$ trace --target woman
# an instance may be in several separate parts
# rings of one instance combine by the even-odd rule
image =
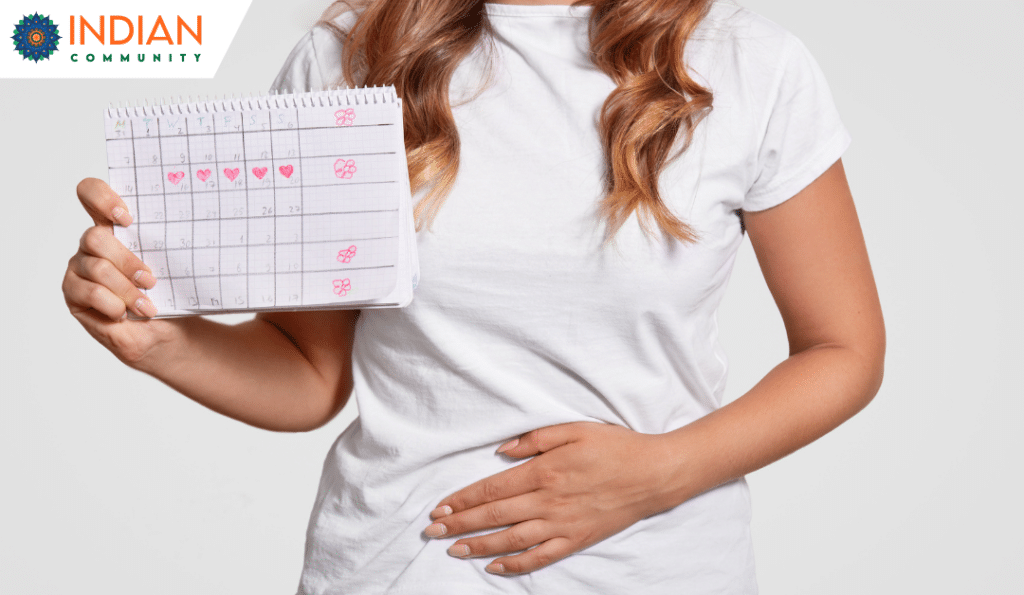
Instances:
[[[745,475],[815,440],[863,408],[876,395],[882,376],[885,331],[870,266],[840,156],[850,143],[821,71],[800,41],[773,23],[726,0],[596,0],[581,6],[469,0],[379,0],[353,10],[336,9],[295,48],[273,86],[282,92],[338,84],[394,84],[403,100],[407,149],[417,208],[421,278],[412,306],[395,310],[260,313],[250,322],[229,327],[201,317],[139,321],[122,318],[128,307],[147,317],[155,312],[139,289],[154,286],[153,272],[112,237],[112,223],[131,224],[127,206],[100,180],[83,180],[78,194],[94,221],[69,266],[63,287],[70,310],[89,332],[129,366],[153,375],[199,403],[250,425],[277,431],[308,431],[331,421],[354,392],[361,413],[329,452],[310,523],[299,593],[756,593]],[[721,407],[727,365],[717,342],[716,311],[744,234],[750,239],[787,329],[791,354],[745,395]]]

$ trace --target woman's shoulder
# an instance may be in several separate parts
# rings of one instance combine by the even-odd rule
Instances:
[[[735,0],[713,0],[710,7],[706,18],[699,29],[705,29],[721,37],[736,40],[748,40],[769,41],[773,39],[780,40],[792,35],[790,31],[778,23],[755,11],[740,4]]]
[[[800,41],[791,31],[772,20],[740,4],[735,0],[714,0],[707,16],[691,37],[695,41],[701,40],[711,42],[718,54],[725,53],[747,65],[757,68],[779,64],[794,47],[800,45]]]
[[[296,91],[310,91],[343,84],[342,75],[342,63],[343,37],[355,22],[356,14],[351,9],[337,14],[329,13],[299,40],[287,58],[271,87],[272,90],[282,93]]]
[[[319,51],[330,55],[334,55],[340,52],[343,44],[343,39],[352,28],[358,18],[359,8],[348,4],[339,2],[327,10],[322,16],[320,20],[310,31],[310,36]]]
[[[707,15],[687,42],[686,51],[688,66],[697,76],[698,82],[706,83],[717,92],[723,92],[723,98],[731,95],[752,104],[752,109],[765,111],[781,88],[798,86],[809,80],[821,78],[821,73],[809,49],[792,31],[774,21],[741,5],[735,0],[714,0]]]

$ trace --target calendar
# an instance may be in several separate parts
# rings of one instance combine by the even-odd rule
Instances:
[[[110,184],[132,211],[133,221],[128,227],[114,226],[115,236],[153,270],[158,284],[145,292],[159,311],[158,317],[209,313],[322,308],[402,307],[410,303],[418,278],[415,232],[403,133],[401,102],[393,87],[331,90],[282,95],[111,108],[104,113]]]

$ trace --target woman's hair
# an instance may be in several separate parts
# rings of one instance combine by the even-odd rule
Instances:
[[[598,210],[606,222],[606,240],[611,239],[634,211],[643,230],[649,234],[652,219],[663,232],[683,242],[696,242],[697,234],[667,208],[658,191],[658,180],[667,163],[689,147],[695,127],[711,111],[713,94],[688,76],[682,54],[688,38],[709,11],[712,0],[578,0],[573,6],[592,5],[589,30],[592,62],[618,85],[603,103],[598,125],[606,159],[605,194]],[[456,68],[491,31],[482,0],[340,0],[329,7],[320,20],[343,41],[343,82],[352,85],[393,85],[402,99],[406,149],[412,190],[429,189],[414,211],[418,226],[431,223],[453,185],[459,168],[460,141],[449,101],[449,86]],[[358,16],[347,30],[340,29],[332,20],[351,9]],[[670,153],[681,128],[685,140],[676,154]]]

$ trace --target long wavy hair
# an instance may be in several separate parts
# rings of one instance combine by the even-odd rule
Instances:
[[[592,62],[617,84],[601,108],[598,126],[606,160],[605,193],[598,210],[606,222],[606,240],[611,239],[634,211],[642,230],[650,235],[652,220],[665,234],[685,243],[697,241],[697,233],[668,209],[658,191],[658,180],[667,163],[689,148],[695,127],[712,110],[713,94],[689,77],[683,57],[687,40],[709,11],[713,0],[578,0],[572,6],[593,6],[588,28]],[[402,101],[406,150],[412,191],[428,188],[415,210],[418,230],[432,221],[453,186],[459,167],[460,142],[449,99],[449,87],[455,69],[492,30],[482,0],[342,0],[332,3],[318,23],[331,29],[343,43],[343,85],[393,85]],[[347,11],[355,11],[355,22],[345,30],[333,20]],[[671,153],[681,130],[684,137],[678,152]]]

